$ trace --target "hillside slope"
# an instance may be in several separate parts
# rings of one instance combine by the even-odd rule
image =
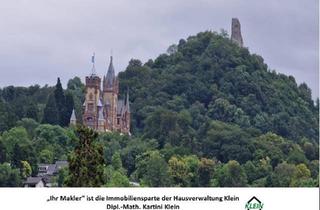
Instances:
[[[169,114],[161,117],[186,118],[182,124],[178,123],[177,127],[190,126],[184,133],[194,132],[199,133],[201,126],[209,120],[218,120],[223,122],[235,124],[245,129],[253,128],[263,133],[270,131],[296,142],[306,138],[313,142],[317,142],[319,130],[318,125],[318,100],[316,106],[311,97],[311,89],[305,84],[297,84],[293,76],[288,76],[271,71],[260,56],[250,53],[247,48],[241,48],[230,41],[226,34],[218,34],[214,32],[203,32],[184,40],[180,40],[178,44],[170,46],[167,53],[159,56],[154,61],[150,60],[143,65],[139,60],[131,60],[127,69],[119,74],[122,91],[129,87],[131,93],[134,132],[156,132],[158,124],[162,120],[160,115]],[[149,121],[153,118],[159,121],[154,125]],[[158,137],[157,134],[150,134],[149,137]],[[169,131],[174,126],[167,124]]]

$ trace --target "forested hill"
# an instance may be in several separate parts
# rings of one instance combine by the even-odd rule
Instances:
[[[68,80],[67,89],[63,90],[59,78],[55,87],[40,87],[36,85],[27,88],[10,86],[0,89],[0,186],[22,186],[23,181],[30,175],[36,176],[38,163],[53,163],[58,160],[68,160],[71,167],[60,172],[54,186],[116,186],[130,186],[129,181],[152,187],[179,186],[186,187],[237,187],[241,186],[280,187],[319,186],[319,98],[315,103],[311,97],[311,89],[305,84],[297,84],[294,77],[281,74],[271,71],[260,56],[250,53],[247,48],[241,48],[231,42],[226,33],[203,32],[198,34],[169,47],[166,53],[145,63],[132,59],[125,71],[119,73],[120,93],[125,93],[128,87],[130,94],[131,126],[132,137],[110,132],[95,134],[88,130],[88,137],[93,144],[82,144],[78,129],[68,125],[73,106],[80,124],[84,92],[84,85],[78,77]],[[78,176],[77,169],[88,172],[86,176]],[[85,154],[94,154],[94,158],[87,156]],[[76,179],[80,182],[69,181]]]
[[[293,141],[299,142],[302,138],[306,138],[313,142],[317,142],[319,129],[318,118],[319,100],[315,103],[312,99],[310,89],[305,83],[298,85],[293,76],[288,76],[271,71],[260,56],[249,52],[247,48],[241,48],[230,41],[226,33],[218,34],[214,32],[204,32],[190,37],[186,40],[181,39],[178,44],[169,47],[166,54],[161,55],[155,59],[143,64],[138,60],[131,60],[126,70],[119,74],[122,91],[129,86],[132,103],[133,123],[134,133],[140,132],[147,136],[165,139],[171,135],[182,136],[201,136],[201,132],[210,120],[216,120],[239,126],[244,129],[253,128],[265,133],[270,131]]]

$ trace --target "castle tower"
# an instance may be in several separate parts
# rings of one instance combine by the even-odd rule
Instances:
[[[92,69],[92,73],[91,75],[86,77],[85,82],[85,101],[83,105],[84,112],[83,117],[83,123],[84,125],[93,129],[97,129],[98,125],[98,118],[100,97],[101,92],[100,88],[101,80],[95,73],[94,58],[94,56],[92,56],[92,61],[93,65]]]
[[[231,40],[233,41],[241,47],[243,47],[243,41],[241,33],[241,28],[240,21],[236,18],[232,18],[231,35]]]
[[[71,125],[75,126],[76,124],[76,118],[75,111],[73,108],[72,113],[70,120],[70,125]]]
[[[131,119],[130,116],[131,114],[130,109],[129,94],[129,90],[127,90],[126,102],[125,105],[126,109],[124,121],[125,121],[125,125],[123,127],[123,132],[125,133],[129,133],[127,134],[131,135],[130,132],[130,123]]]
[[[113,65],[113,58],[111,55],[108,70],[106,76],[104,76],[103,81],[103,103],[105,111],[106,127],[107,130],[113,130],[114,126],[117,122],[117,118],[116,117],[117,113],[118,97],[119,89],[119,85],[117,77],[116,78],[115,73]]]
[[[83,124],[88,127],[100,132],[112,131],[116,131],[125,134],[130,134],[130,116],[129,95],[129,91],[124,99],[118,99],[119,89],[119,85],[118,78],[116,77],[113,65],[113,59],[111,55],[110,62],[107,73],[103,78],[102,92],[100,87],[101,83],[101,80],[95,73],[94,56],[92,56],[92,71],[91,75],[86,77],[85,86],[85,101],[83,105]],[[74,111],[70,120],[70,124],[76,124],[75,114]]]

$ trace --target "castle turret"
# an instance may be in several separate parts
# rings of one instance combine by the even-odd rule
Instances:
[[[77,121],[76,123],[76,118],[75,111],[73,108],[72,113],[70,120],[70,125],[76,125]]]
[[[93,65],[92,69],[92,73],[91,75],[86,77],[85,82],[85,101],[83,105],[84,111],[83,117],[83,121],[84,125],[93,129],[97,129],[98,125],[98,113],[99,111],[98,106],[100,99],[101,89],[100,91],[101,80],[95,73],[94,61],[94,57],[93,55],[92,61]]]
[[[115,73],[113,63],[113,58],[114,57],[110,56],[110,61],[107,73],[105,77],[104,78],[103,85],[105,90],[106,89],[113,89],[114,84],[116,77],[115,78]]]
[[[103,104],[105,108],[105,116],[107,123],[106,128],[111,131],[116,123],[116,117],[117,109],[118,97],[119,85],[117,77],[115,76],[115,72],[113,64],[113,58],[114,57],[110,56],[110,61],[107,73],[104,77],[103,86]]]
[[[231,35],[231,40],[237,44],[241,47],[243,47],[243,41],[241,33],[241,28],[240,21],[236,18],[232,18]]]
[[[125,125],[123,130],[124,132],[130,134],[128,135],[132,135],[130,133],[130,123],[131,119],[130,116],[131,114],[130,109],[129,94],[129,90],[127,90],[126,102],[125,104],[126,110],[124,119],[125,121]]]

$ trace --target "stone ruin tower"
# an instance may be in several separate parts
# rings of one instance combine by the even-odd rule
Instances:
[[[241,33],[241,28],[240,21],[236,18],[232,18],[231,35],[231,40],[233,41],[241,47],[243,47],[243,41]]]

